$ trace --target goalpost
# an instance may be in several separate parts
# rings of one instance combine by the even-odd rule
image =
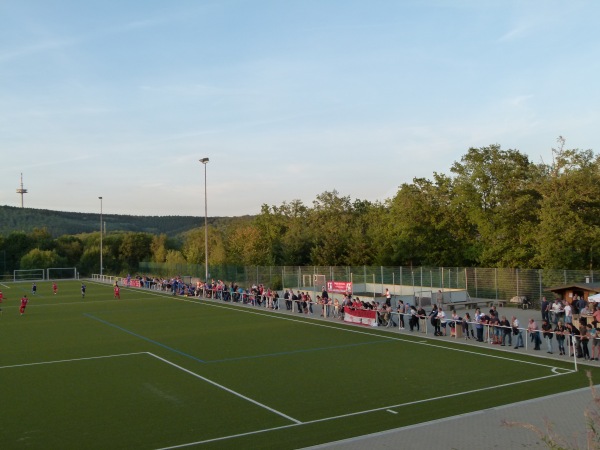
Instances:
[[[17,282],[18,281],[45,280],[45,273],[44,269],[31,269],[27,270],[13,270],[13,281]]]
[[[46,269],[46,280],[55,279],[78,279],[78,275],[76,267],[71,267],[69,268],[50,268]]]

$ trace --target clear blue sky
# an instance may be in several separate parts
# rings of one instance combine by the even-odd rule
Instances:
[[[548,161],[559,134],[567,139],[567,147],[598,151],[600,135],[600,35],[598,25],[600,2],[537,0],[413,0],[213,0],[0,0],[0,205],[20,206],[19,183],[23,172],[27,207],[98,214],[102,195],[104,213],[147,215],[204,215],[204,170],[198,159],[208,157],[208,216],[233,216],[259,213],[262,204],[276,205],[298,199],[310,206],[318,194],[336,189],[342,196],[374,201],[392,198],[401,184],[438,172],[450,174],[450,166],[471,148],[495,144],[522,151],[535,162]]]

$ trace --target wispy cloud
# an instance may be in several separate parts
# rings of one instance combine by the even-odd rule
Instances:
[[[525,24],[519,25],[509,30],[496,41],[500,43],[507,42],[517,40],[530,34],[533,28],[533,24]]]
[[[528,95],[524,95],[516,96],[506,99],[505,102],[507,104],[514,107],[521,107],[526,105],[526,103],[534,97],[534,96],[530,94]]]
[[[50,39],[31,44],[0,53],[0,63],[26,56],[52,50],[64,48],[78,44],[80,40],[76,38],[58,38],[56,39]]]
[[[156,93],[162,93],[171,95],[186,96],[233,96],[250,94],[249,92],[237,89],[225,88],[203,84],[180,84],[176,85],[155,86],[147,85],[140,86],[140,90]]]
[[[158,26],[186,18],[189,14],[182,11],[173,14],[159,17],[135,20],[90,31],[90,32],[77,35],[60,37],[51,37],[4,52],[0,52],[0,63],[19,58],[52,50],[58,50],[78,45],[85,42],[105,37]]]

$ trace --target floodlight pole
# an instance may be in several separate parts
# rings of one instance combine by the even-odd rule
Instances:
[[[102,203],[103,197],[101,196],[99,197],[98,197],[100,201],[100,276],[102,282],[103,270],[103,216]]]
[[[208,239],[207,216],[207,164],[210,158],[206,157],[199,160],[204,166],[204,178],[205,184],[204,188],[205,218],[205,283],[208,283],[208,278],[209,274],[208,267]]]

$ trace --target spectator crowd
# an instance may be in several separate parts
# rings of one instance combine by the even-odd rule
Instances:
[[[487,312],[478,307],[472,317],[467,311],[461,317],[454,308],[441,302],[434,304],[429,312],[422,307],[399,299],[394,306],[392,297],[387,289],[383,301],[363,300],[348,293],[339,298],[330,295],[324,286],[314,300],[309,291],[285,289],[281,297],[278,291],[258,283],[245,288],[234,282],[226,283],[222,280],[200,281],[186,283],[181,277],[165,278],[138,276],[137,280],[140,287],[170,292],[174,295],[212,299],[243,304],[275,310],[285,310],[294,313],[343,320],[346,312],[355,310],[372,311],[378,326],[391,327],[412,332],[431,333],[435,336],[448,336],[481,342],[518,349],[531,342],[534,351],[541,351],[544,342],[548,354],[569,355],[575,354],[579,358],[596,361],[600,359],[600,304],[586,302],[583,297],[577,296],[570,302],[556,298],[551,302],[542,297],[540,325],[533,316],[526,324],[522,324],[514,314],[509,318],[500,314],[494,305]]]

